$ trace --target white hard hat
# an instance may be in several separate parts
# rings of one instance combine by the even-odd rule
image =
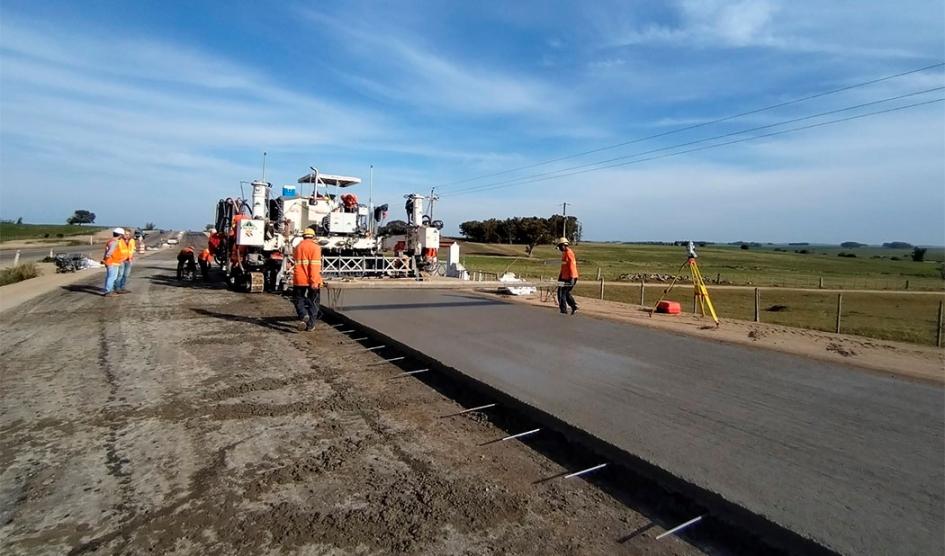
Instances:
[[[114,229],[113,228],[113,233],[116,234],[122,235],[126,232],[125,231],[123,228],[119,227]]]
[[[215,234],[217,233],[217,229],[216,228],[212,228],[211,230],[211,234]]]
[[[569,242],[567,238],[563,237],[559,238],[558,238],[556,242],[556,245],[562,245],[560,244],[569,245]]]

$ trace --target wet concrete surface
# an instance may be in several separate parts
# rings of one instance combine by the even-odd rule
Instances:
[[[945,398],[941,387],[908,382],[847,367],[779,353],[702,340],[658,330],[576,316],[566,316],[550,310],[506,303],[458,291],[345,291],[340,309],[346,316],[612,444],[838,552],[848,554],[941,554],[945,548],[945,424]]]

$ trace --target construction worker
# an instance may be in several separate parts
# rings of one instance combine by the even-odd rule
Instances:
[[[203,249],[200,253],[198,257],[198,261],[200,268],[202,277],[204,281],[209,281],[209,271],[211,266],[212,260],[212,255],[209,247]]]
[[[299,319],[298,331],[311,331],[315,326],[319,313],[320,289],[323,284],[321,273],[321,247],[314,241],[315,231],[311,228],[306,228],[303,233],[303,240],[295,247],[293,256],[294,260],[293,281],[296,311]]]
[[[351,193],[348,193],[341,196],[341,199],[343,206],[345,212],[358,212],[358,199],[356,195]]]
[[[578,272],[575,255],[570,246],[567,238],[562,237],[557,240],[556,246],[562,253],[561,268],[559,273],[557,295],[559,309],[562,314],[567,314],[567,307],[570,307],[572,315],[579,309],[571,293],[577,282],[578,276]]]
[[[222,242],[222,235],[218,233],[217,229],[212,229],[210,235],[208,239],[208,249],[210,250],[211,256],[216,256],[217,250],[219,249]]]
[[[102,261],[106,268],[106,275],[103,296],[110,297],[117,295],[115,291],[115,283],[122,268],[124,253],[120,246],[120,241],[125,232],[123,228],[117,228],[113,229],[113,237],[107,242],[104,255]]]
[[[193,246],[189,246],[180,250],[177,256],[178,263],[177,268],[177,279],[182,281],[185,270],[192,277],[196,277],[196,267],[195,250]]]
[[[131,229],[125,229],[123,235],[119,240],[119,247],[123,252],[124,260],[119,275],[116,279],[114,288],[118,294],[131,293],[126,288],[127,281],[130,276],[131,269],[136,252],[137,246],[136,240],[133,237],[133,233]]]

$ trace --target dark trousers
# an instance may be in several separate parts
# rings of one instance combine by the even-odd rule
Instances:
[[[577,309],[577,305],[573,297],[571,292],[577,283],[577,279],[570,280],[561,280],[560,282],[565,285],[560,285],[557,290],[557,296],[560,313],[567,313],[567,307],[569,306],[573,309]]]
[[[177,279],[181,280],[185,271],[195,277],[196,271],[196,262],[192,255],[188,257],[179,255],[177,259],[178,260],[177,271]]]
[[[209,279],[210,261],[201,259],[202,260],[198,260],[203,280],[207,281]]]
[[[307,320],[309,329],[313,328],[319,315],[320,293],[320,288],[311,288],[307,286],[294,286],[294,302],[299,320]]]

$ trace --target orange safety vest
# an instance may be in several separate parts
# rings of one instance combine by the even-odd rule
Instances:
[[[107,242],[105,253],[107,254],[109,250],[112,250],[111,255],[105,257],[103,261],[105,265],[117,265],[123,263],[127,258],[123,248],[121,238],[113,238]]]
[[[293,282],[295,286],[320,287],[324,284],[321,274],[321,247],[311,239],[304,239],[294,250],[294,257]]]
[[[576,279],[579,278],[575,255],[572,249],[566,246],[562,254],[561,265],[561,269],[559,275],[559,279],[566,280]]]
[[[122,262],[133,259],[135,251],[135,240],[133,239],[126,240],[123,238],[119,238],[118,248],[122,253],[123,258]]]
[[[200,254],[198,258],[202,261],[206,261],[208,262],[210,261],[212,257],[209,248],[205,248]]]

